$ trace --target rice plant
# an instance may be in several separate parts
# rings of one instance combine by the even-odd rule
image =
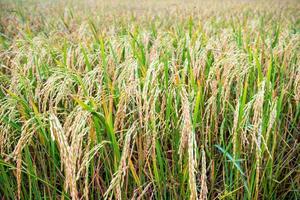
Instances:
[[[269,0],[263,2],[252,0],[201,1],[191,0],[184,2],[175,0],[159,1],[80,1],[44,0],[12,1],[2,0],[0,4],[0,199],[145,199],[300,199],[300,5],[298,0],[281,1]]]

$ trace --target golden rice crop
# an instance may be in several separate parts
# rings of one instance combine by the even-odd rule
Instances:
[[[0,4],[0,199],[201,199],[300,199],[300,23],[300,5],[298,0],[267,0],[263,2],[255,0],[189,0],[184,2],[176,0],[158,1],[100,1],[92,0],[56,1],[44,0],[12,1],[2,0]]]

